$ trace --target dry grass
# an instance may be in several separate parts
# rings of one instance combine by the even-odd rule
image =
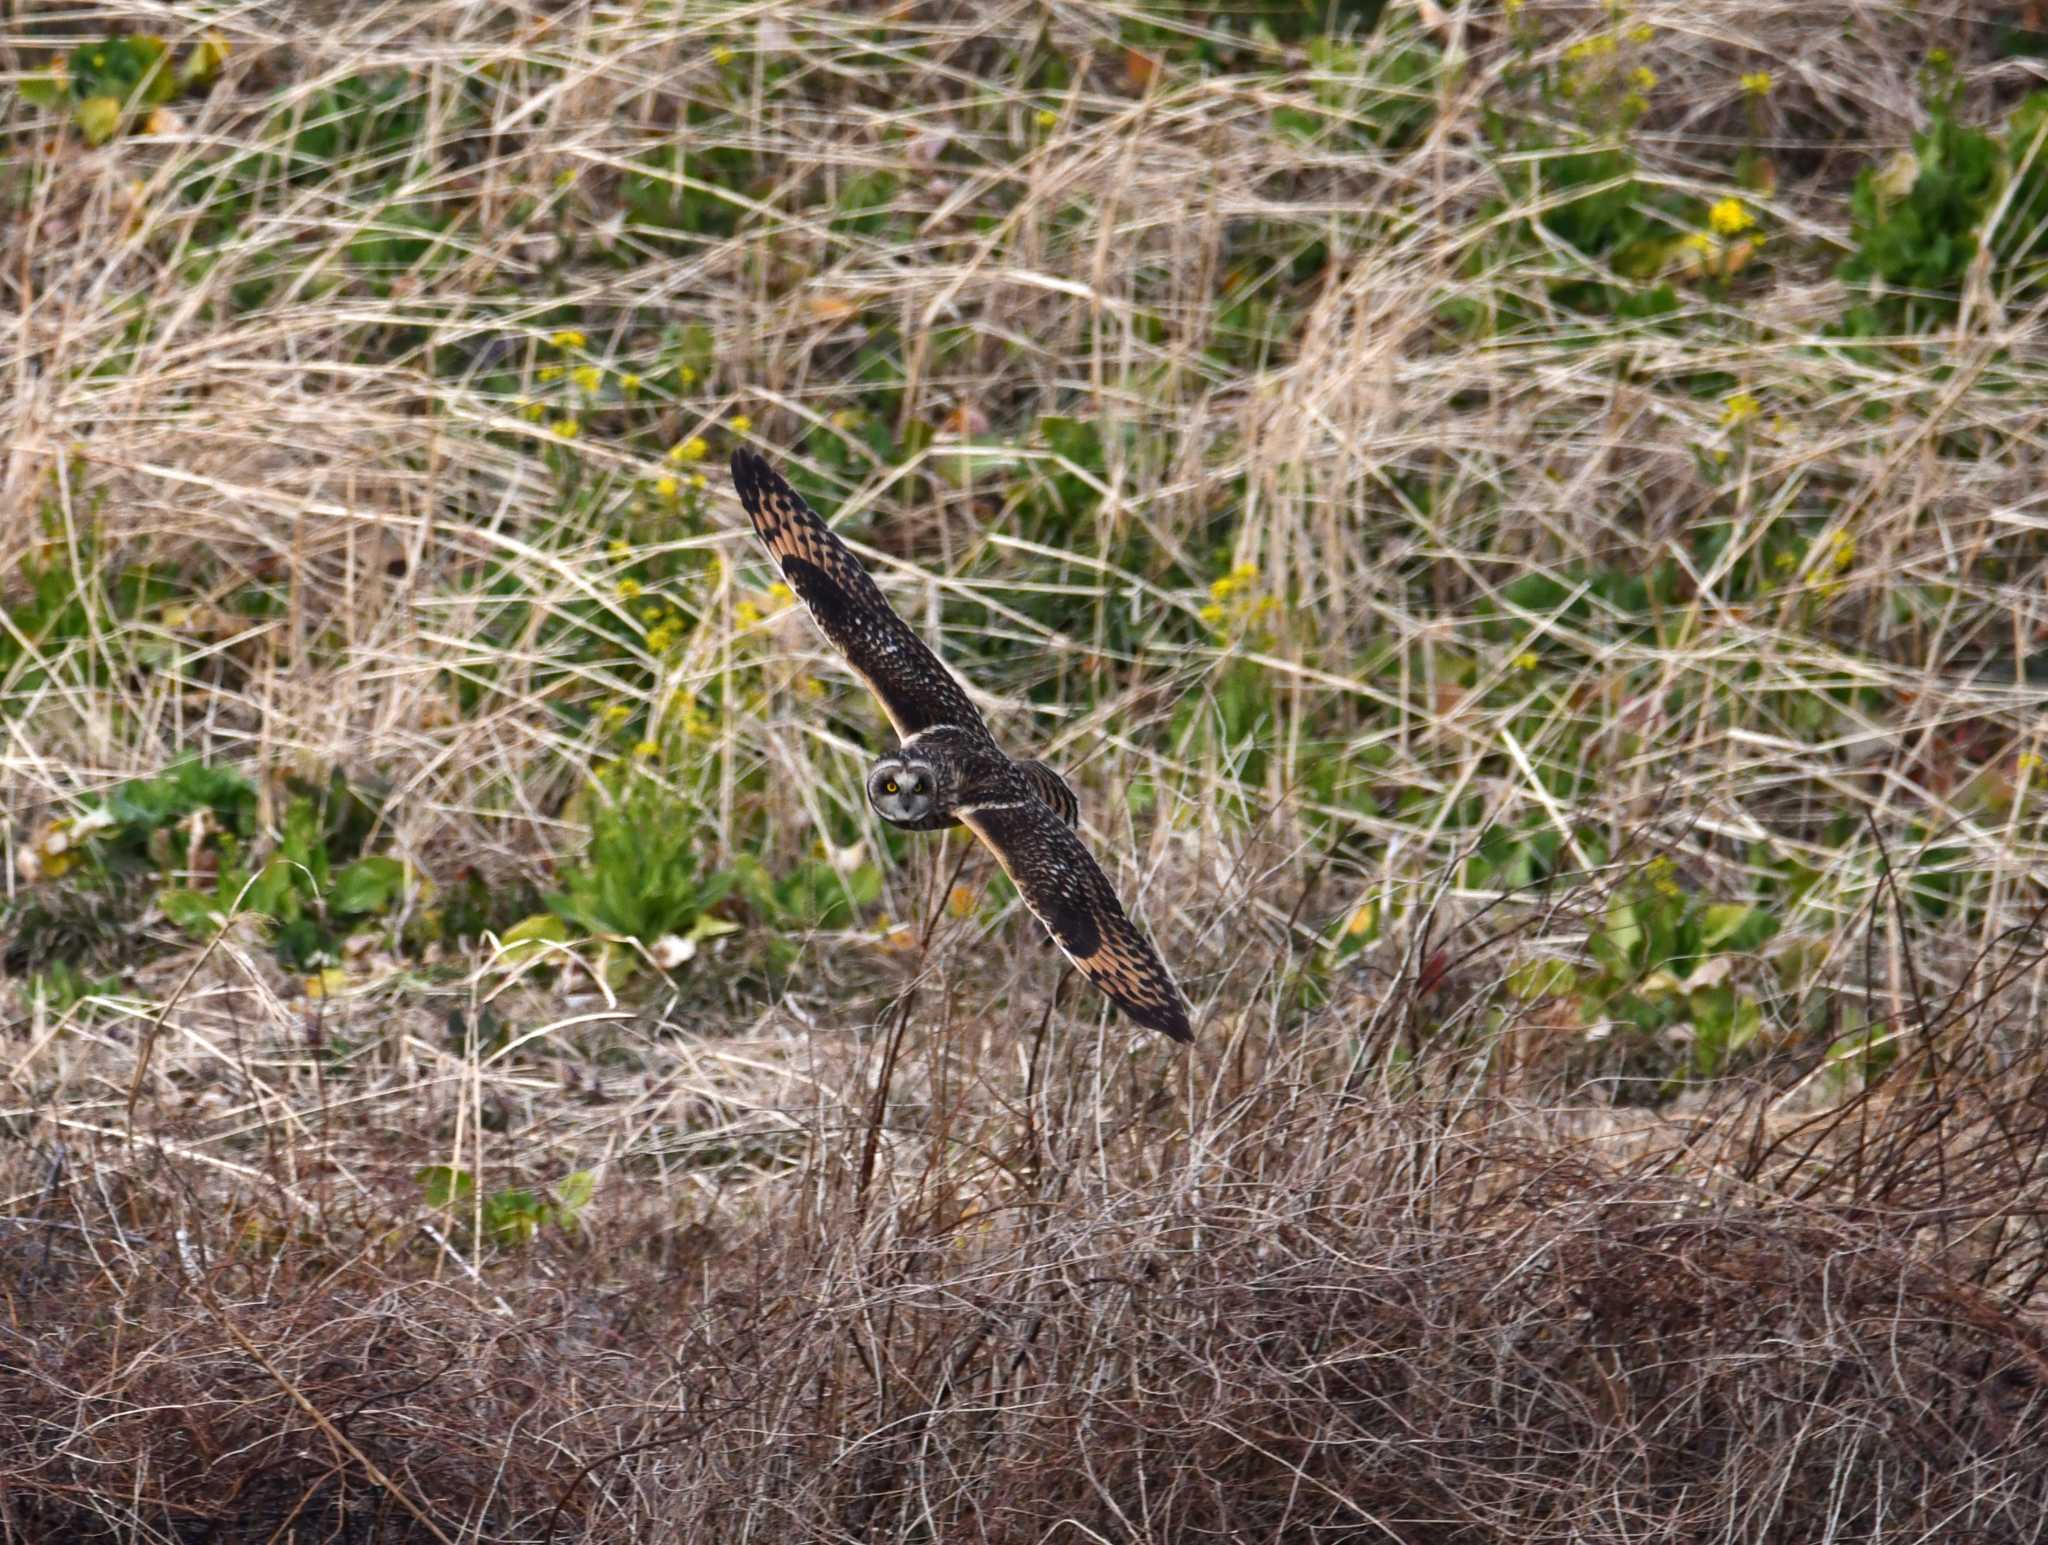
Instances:
[[[1490,9],[1449,19],[1412,141],[1287,132],[1285,110],[1328,116],[1333,73],[1241,43],[1196,67],[1207,11],[1135,54],[1139,7],[456,4],[219,10],[227,71],[165,124],[100,148],[10,97],[0,252],[0,780],[11,910],[56,906],[122,980],[60,1012],[17,980],[0,1069],[0,1540],[2023,1540],[2048,1534],[2040,924],[2044,389],[2039,308],[1973,284],[1952,329],[1904,347],[1834,347],[1850,180],[1920,126],[1919,62],[1949,47],[1981,119],[2035,82],[1972,7],[1640,6],[1656,88],[1633,139],[1646,193],[1723,197],[1739,151],[1771,158],[1763,255],[1731,284],[1681,283],[1668,323],[1633,326],[1558,301],[1584,256],[1505,238],[1544,199],[1479,132],[1488,105],[1544,115],[1527,71],[1610,29],[1604,8],[1529,4],[1523,54]],[[1198,1050],[1132,1041],[1052,960],[959,839],[895,843],[858,802],[880,721],[771,580],[725,487],[663,495],[664,447],[699,437],[789,454],[916,623],[963,663],[1002,735],[1072,770],[1090,839],[1191,989]],[[23,879],[17,857],[56,819],[185,754],[248,771],[274,834],[295,773],[381,791],[373,845],[415,876],[405,903],[320,998],[245,925],[198,946],[140,901]],[[779,876],[826,847],[881,871],[881,896],[819,925],[749,911],[660,990],[409,928],[472,873],[498,893],[545,888],[581,852],[598,769],[645,735],[714,872],[749,857]],[[1583,961],[1650,858],[1688,895],[1770,909],[1771,948],[1722,967],[1764,1016],[1746,1062],[1648,1110],[1685,1038],[1645,1036],[1510,984],[1531,961]],[[180,192],[194,169],[297,132],[337,83],[380,70],[415,117],[399,140],[298,180],[255,164],[234,194]],[[178,594],[32,638],[30,570],[56,561],[96,580],[157,564]],[[110,4],[0,19],[0,69],[115,29],[196,33],[188,7]],[[576,1223],[495,1242],[485,1208],[589,1171],[597,1192]],[[638,159],[681,138],[692,159],[653,180],[697,212],[680,235],[624,216]],[[1552,846],[1540,887],[1470,865],[1489,830]],[[1241,564],[1279,611],[1205,620],[1209,581]],[[615,586],[628,564],[664,565],[670,639]],[[374,283],[362,254],[425,210],[443,223]],[[1790,526],[1803,544],[1759,591],[1736,572]],[[1636,617],[1596,580],[1678,572]],[[475,1193],[430,1207],[424,1165],[469,1171]],[[1099,494],[1055,534],[1056,487]],[[542,369],[602,370],[602,402]]]

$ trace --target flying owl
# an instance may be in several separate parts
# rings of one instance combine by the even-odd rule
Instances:
[[[758,535],[820,628],[872,691],[899,736],[899,750],[876,763],[867,780],[867,796],[881,818],[906,829],[932,831],[963,823],[992,850],[1032,911],[1083,974],[1135,1022],[1183,1043],[1192,1039],[1186,1004],[1156,950],[1126,915],[1110,883],[1075,832],[1078,803],[1061,776],[1041,762],[1013,760],[1003,752],[956,679],[892,608],[858,559],[760,455],[743,448],[733,452],[731,467],[736,489]]]

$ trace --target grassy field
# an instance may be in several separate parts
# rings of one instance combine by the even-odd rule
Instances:
[[[1165,4],[120,4],[0,9],[0,1282],[0,1541],[2037,1541],[2048,1537],[2048,1057],[2041,1040],[2048,780],[2048,38],[2038,4]],[[1067,969],[985,851],[879,822],[861,790],[890,733],[753,541],[724,469],[735,445],[760,448],[830,517],[1016,751],[1065,770],[1090,844],[1189,992],[1196,1046],[1135,1032]]]

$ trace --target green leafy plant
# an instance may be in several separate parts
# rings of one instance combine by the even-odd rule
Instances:
[[[1993,244],[1992,283],[2009,296],[2038,288],[2048,240],[2042,221],[2048,210],[2048,93],[2034,93],[2015,112],[2002,136],[1958,122],[1953,88],[1935,94],[1928,130],[1913,137],[1912,152],[1860,172],[1851,198],[1853,252],[1839,265],[1841,277],[1865,289],[1868,299],[1845,317],[1844,332],[1865,337],[1884,330],[1915,331],[1955,315],[1966,274],[1982,246],[1984,221],[2003,200],[2006,208]]]
[[[272,944],[281,963],[298,970],[334,961],[343,937],[394,908],[404,898],[410,871],[397,857],[359,852],[374,811],[336,772],[320,795],[300,792],[287,805],[275,849],[259,868],[245,863],[241,843],[224,834],[211,886],[174,886],[161,891],[156,901],[166,917],[196,937],[209,938],[237,911],[255,913],[273,923]]]
[[[89,143],[99,145],[183,93],[204,89],[219,73],[228,53],[226,42],[216,33],[204,34],[174,65],[169,45],[160,36],[142,33],[104,38],[77,46],[65,61],[20,83],[22,99],[43,106],[70,104],[71,116]]]
[[[629,769],[621,793],[600,802],[592,815],[591,839],[583,862],[560,872],[561,889],[544,897],[546,907],[560,920],[593,937],[625,937],[651,946],[671,936],[693,941],[732,931],[737,926],[708,914],[733,886],[732,873],[705,873],[702,834],[707,827],[699,811],[651,777]]]
[[[1763,1026],[1762,1006],[1736,969],[1777,932],[1778,918],[1760,906],[1707,900],[1679,885],[1669,860],[1656,859],[1616,890],[1588,941],[1586,962],[1547,957],[1526,963],[1509,976],[1509,991],[1525,1002],[1549,1000],[1567,1003],[1574,1018],[1597,1038],[1622,1037],[1624,1053],[1647,1053],[1650,1066],[1663,1066],[1662,1091],[1671,1094],[1686,1077],[1711,1077],[1724,1071],[1756,1039]],[[1659,1052],[1660,1044],[1683,1048],[1675,1054]]]
[[[595,1193],[595,1173],[586,1169],[572,1172],[553,1185],[551,1197],[527,1188],[509,1188],[490,1193],[477,1204],[475,1176],[468,1170],[447,1165],[429,1165],[414,1172],[429,1208],[449,1210],[464,1225],[473,1216],[479,1219],[484,1236],[496,1244],[516,1247],[531,1243],[544,1228],[573,1229]]]

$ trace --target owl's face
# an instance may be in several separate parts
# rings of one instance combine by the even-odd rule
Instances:
[[[886,820],[899,825],[920,821],[931,814],[938,796],[938,783],[933,767],[917,758],[895,755],[881,759],[870,773],[867,786],[868,796],[876,811]]]

